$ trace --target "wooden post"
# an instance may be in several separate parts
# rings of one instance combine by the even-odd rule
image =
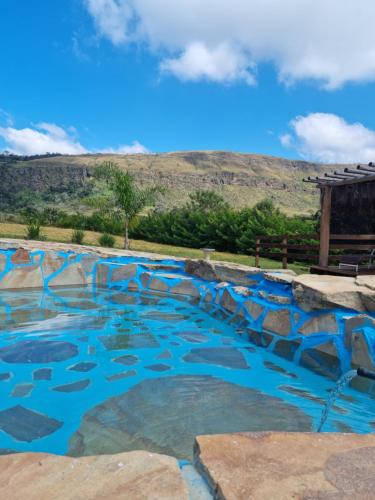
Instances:
[[[259,267],[260,262],[259,261],[260,243],[260,238],[256,238],[255,245],[255,267],[259,268],[260,266]]]
[[[330,230],[331,208],[332,187],[327,185],[321,188],[321,209],[320,232],[320,242],[319,265],[327,268],[329,260],[330,238]]]
[[[283,253],[282,262],[282,267],[283,269],[287,269],[287,248],[288,238],[287,236],[282,238],[282,255]]]

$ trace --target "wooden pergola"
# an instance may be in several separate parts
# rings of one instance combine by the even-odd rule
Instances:
[[[311,268],[317,272],[334,271],[334,268],[329,266],[331,240],[346,241],[346,245],[341,243],[341,249],[368,250],[374,248],[375,234],[375,162],[367,165],[359,165],[355,168],[346,168],[342,171],[336,171],[328,173],[321,177],[307,177],[304,182],[315,184],[321,190],[321,209],[319,255],[319,265]],[[349,240],[355,241],[350,245],[348,244]],[[332,246],[339,248],[337,244]],[[334,274],[344,274],[338,272]]]

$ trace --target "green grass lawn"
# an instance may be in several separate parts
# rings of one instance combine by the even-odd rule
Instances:
[[[180,257],[201,258],[203,254],[201,250],[197,249],[161,244],[139,240],[131,240],[131,250],[148,252]],[[53,241],[67,243],[71,242],[72,230],[68,229],[52,227],[44,227],[41,232],[46,237],[47,241]],[[246,255],[228,253],[226,252],[215,252],[211,259],[230,262],[247,265],[254,266],[254,257]],[[0,238],[24,238],[26,231],[26,225],[10,223],[0,223]],[[98,240],[100,233],[89,231],[85,231],[84,245],[98,245]],[[260,258],[260,264],[262,268],[273,269],[281,269],[281,262],[264,258]],[[288,266],[298,274],[308,272],[308,267],[302,264],[295,263]],[[115,236],[115,248],[123,248],[123,240],[120,236]]]

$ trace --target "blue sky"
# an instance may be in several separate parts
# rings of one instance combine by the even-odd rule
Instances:
[[[347,0],[347,7],[337,20],[339,0],[332,0],[328,9],[324,0],[305,0],[296,10],[296,0],[214,0],[63,0],[0,0],[0,62],[1,66],[0,99],[0,149],[27,154],[55,151],[70,153],[105,151],[132,152],[157,152],[193,149],[224,150],[251,152],[322,161],[375,161],[375,43],[371,34],[375,13],[374,1],[362,0],[363,9],[358,8],[358,2]],[[365,21],[370,28],[368,35],[359,29]]]

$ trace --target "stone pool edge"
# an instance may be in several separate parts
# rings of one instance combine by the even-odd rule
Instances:
[[[366,435],[335,433],[306,433],[269,431],[197,436],[195,442],[195,467],[210,487],[212,498],[219,500],[262,500],[266,498],[281,500],[292,498],[349,498],[356,500],[373,497],[375,470],[375,435]],[[89,500],[100,498],[115,500],[126,497],[131,499],[164,500],[206,498],[210,496],[186,476],[175,457],[142,451],[133,451],[112,455],[103,455],[75,458],[44,453],[20,453],[0,456],[0,495],[5,498],[35,500],[42,498],[57,500],[72,500],[78,498]]]
[[[140,252],[117,250],[58,243],[3,239],[0,243],[0,289],[33,287],[80,286],[90,285],[169,295],[195,301],[209,313],[242,328],[243,334],[249,342],[268,349],[278,355],[323,375],[334,379],[349,369],[361,366],[370,369],[375,369],[375,348],[374,344],[375,318],[369,315],[375,302],[375,287],[370,276],[368,283],[362,279],[357,285],[354,279],[305,275],[297,276],[292,272],[259,269],[254,267],[215,261],[193,260]],[[368,391],[369,382],[357,379],[354,384]],[[277,286],[283,289],[282,293],[266,291],[267,286]]]

